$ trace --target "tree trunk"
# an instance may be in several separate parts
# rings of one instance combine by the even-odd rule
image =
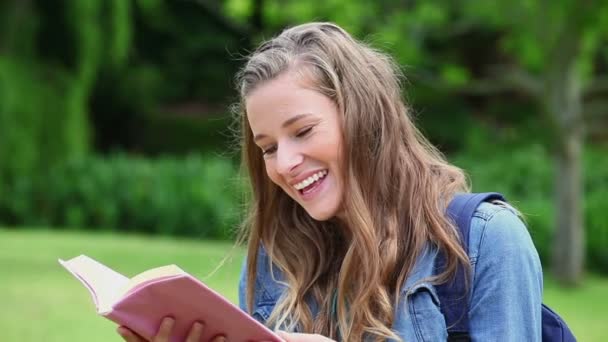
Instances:
[[[562,285],[572,286],[577,284],[581,281],[584,262],[584,227],[582,211],[582,190],[581,167],[582,139],[581,134],[573,130],[562,137],[561,148],[555,153],[556,171],[555,187],[556,205],[556,227],[552,255],[553,273]]]
[[[571,32],[564,37],[557,50],[558,54],[553,58],[545,80],[544,104],[553,125],[553,153],[555,160],[556,171],[555,176],[555,228],[552,255],[552,262],[553,272],[557,279],[562,285],[571,286],[578,284],[582,279],[584,263],[584,225],[582,211],[583,204],[582,187],[583,183],[582,174],[582,157],[584,130],[582,103],[581,73],[578,68],[580,38]]]

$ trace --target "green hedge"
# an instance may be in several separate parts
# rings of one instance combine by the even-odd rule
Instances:
[[[554,227],[554,163],[542,146],[525,146],[502,152],[482,153],[463,153],[453,156],[452,160],[467,171],[472,181],[474,192],[497,191],[506,195],[508,200],[524,214],[530,232],[544,264],[549,264]],[[608,160],[606,151],[598,148],[585,151],[584,160],[584,214],[586,238],[586,261],[588,269],[608,273]]]
[[[190,236],[204,238],[230,238],[238,221],[237,206],[237,170],[230,161],[217,158],[204,158],[192,155],[185,158],[161,158],[153,160],[116,155],[108,158],[92,157],[52,168],[46,173],[41,173],[38,178],[21,178],[16,183],[8,185],[10,195],[0,198],[0,219],[4,224],[19,225],[44,225],[88,229],[99,229],[121,231],[133,231],[156,234]]]
[[[189,236],[204,238],[231,238],[239,219],[239,196],[243,193],[239,187],[236,168],[231,161],[215,157],[205,158],[193,155],[183,158],[169,158],[147,159],[115,155],[108,158],[92,157],[52,168],[35,178],[21,177],[16,183],[4,185],[4,195],[0,197],[0,224],[19,225],[37,225],[144,232],[154,234]],[[553,162],[541,146],[526,146],[493,153],[475,152],[461,153],[450,159],[468,171],[472,180],[474,191],[500,191],[525,215],[531,233],[543,262],[549,263],[554,224],[553,187]],[[608,273],[608,202],[608,159],[604,150],[586,150],[584,161],[585,166],[584,211],[585,217],[587,265],[592,270]]]

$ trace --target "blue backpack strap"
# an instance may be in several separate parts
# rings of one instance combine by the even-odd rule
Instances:
[[[463,341],[470,341],[469,330],[469,320],[468,313],[469,303],[468,292],[465,287],[465,274],[463,268],[459,267],[455,275],[454,279],[450,282],[438,285],[435,288],[441,304],[440,308],[445,319],[448,332],[448,341],[458,342]],[[457,226],[463,248],[468,255],[470,223],[474,213],[477,208],[482,202],[494,200],[507,201],[500,193],[490,192],[488,193],[464,193],[456,194],[448,206],[447,211],[447,215]],[[437,257],[437,261],[436,266],[437,270],[436,274],[442,273],[445,269],[446,261],[445,256],[441,252]]]

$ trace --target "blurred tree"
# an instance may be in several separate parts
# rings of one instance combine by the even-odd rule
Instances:
[[[4,186],[17,184],[20,178],[32,172],[42,172],[55,163],[85,155],[89,148],[89,132],[87,101],[97,75],[103,64],[119,65],[125,59],[130,41],[128,19],[129,3],[121,0],[103,1],[90,1],[66,0],[52,3],[40,0],[8,0],[0,4],[0,184]]]
[[[608,108],[595,102],[584,102],[585,98],[605,87],[605,75],[598,75],[595,67],[601,46],[608,41],[608,2],[602,1],[561,0],[557,1],[528,1],[517,6],[507,1],[483,2],[468,2],[461,9],[463,15],[491,30],[500,32],[500,49],[509,58],[505,62],[486,68],[484,79],[469,84],[469,89],[489,92],[510,90],[527,95],[538,104],[548,136],[546,144],[554,156],[556,171],[555,187],[556,225],[552,257],[553,274],[565,285],[576,285],[583,276],[584,250],[584,234],[581,161],[585,128],[585,115],[607,114]]]
[[[131,12],[132,36],[128,61],[120,67],[105,68],[96,83],[90,101],[92,123],[96,132],[94,142],[96,150],[104,152],[119,150],[127,150],[154,154],[165,150],[150,151],[149,147],[165,145],[174,153],[179,149],[171,148],[173,137],[191,135],[174,128],[187,123],[183,120],[202,122],[225,113],[226,103],[232,101],[234,97],[232,78],[239,66],[238,53],[250,45],[251,27],[230,19],[222,13],[221,2],[205,0],[133,0]],[[172,122],[161,136],[150,136],[159,133],[154,129],[159,118],[162,122]],[[196,148],[196,141],[188,141],[183,153]],[[197,137],[198,142],[206,141],[206,137]]]

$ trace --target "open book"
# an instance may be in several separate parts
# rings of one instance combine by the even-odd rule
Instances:
[[[170,341],[175,342],[184,341],[194,321],[204,322],[205,326],[202,340],[206,341],[218,334],[223,334],[230,342],[259,341],[283,341],[277,335],[236,306],[192,276],[174,265],[160,267],[148,270],[130,279],[83,254],[67,261],[59,260],[60,264],[80,280],[89,291],[96,305],[99,314],[121,325],[126,326],[148,340],[155,335],[164,316],[171,316],[175,318],[175,323]]]

